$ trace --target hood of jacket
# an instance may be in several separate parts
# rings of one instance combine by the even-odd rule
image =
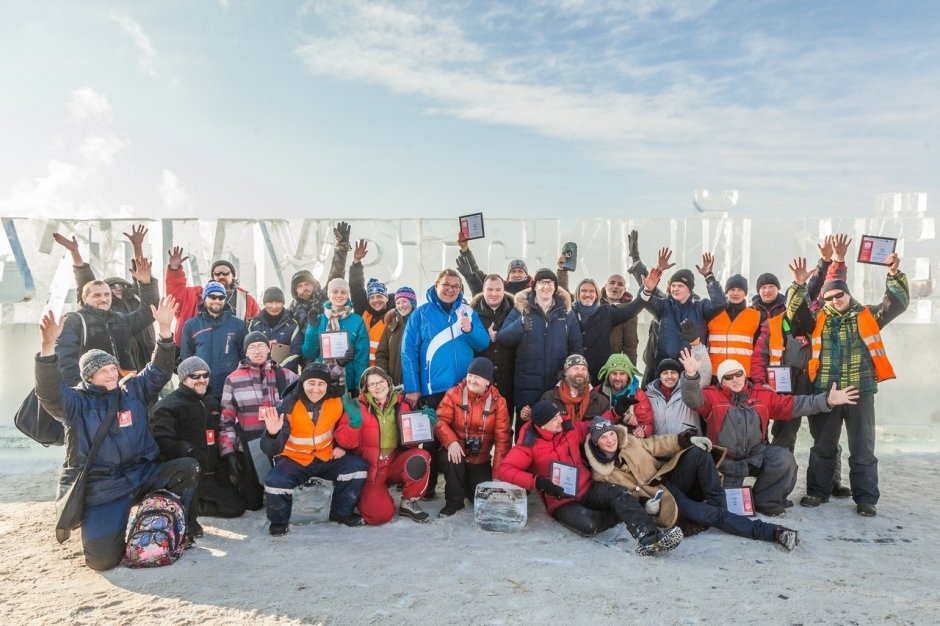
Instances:
[[[518,292],[514,298],[514,305],[522,315],[529,315],[535,304],[535,296],[531,288]],[[567,315],[572,309],[572,300],[570,294],[562,288],[558,287],[553,297],[553,303],[552,310],[562,307]]]

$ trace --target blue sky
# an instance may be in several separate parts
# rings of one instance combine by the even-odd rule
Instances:
[[[519,2],[367,2],[363,0],[275,2],[89,2],[0,1],[0,214],[13,216],[440,217],[481,210],[491,217],[614,217],[693,214],[692,190],[739,190],[738,211],[755,214],[868,215],[877,193],[923,191],[936,202],[940,169],[940,10],[935,2],[710,2],[706,0],[570,0]]]

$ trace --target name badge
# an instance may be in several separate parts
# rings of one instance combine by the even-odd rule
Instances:
[[[117,417],[119,427],[123,428],[133,426],[133,421],[132,414],[130,410],[123,410],[118,412]]]
[[[213,429],[206,429],[206,441],[207,445],[215,445],[216,441],[215,432]]]

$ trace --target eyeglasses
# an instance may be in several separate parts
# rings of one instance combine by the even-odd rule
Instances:
[[[209,295],[208,294],[207,299],[214,300],[225,300],[225,296],[212,294],[214,295]]]
[[[204,380],[209,379],[210,375],[207,371],[203,373],[194,373],[189,375],[188,378],[195,380]]]
[[[247,348],[247,350],[252,351],[263,350],[269,348],[268,344],[258,341],[251,343]]]
[[[744,376],[744,372],[741,370],[737,370],[739,371],[729,373],[723,376],[722,380],[726,381],[730,381],[740,377]]]
[[[367,388],[372,389],[378,389],[388,385],[388,381],[384,380],[375,381],[367,384]]]
[[[440,283],[440,287],[442,291],[450,291],[452,292],[461,290],[461,284],[445,283]]]
[[[227,276],[231,275],[231,271],[215,271],[211,274],[214,276]]]
[[[554,286],[555,282],[550,279],[542,279],[538,281],[537,280],[536,285],[541,286]]]
[[[845,292],[836,292],[838,293],[830,294],[829,296],[825,296],[824,295],[823,300],[827,302],[839,299],[845,296]]]

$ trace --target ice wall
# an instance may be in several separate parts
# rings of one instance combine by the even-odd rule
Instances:
[[[912,304],[908,311],[885,329],[885,340],[899,378],[883,385],[877,399],[879,422],[887,426],[913,427],[931,431],[940,421],[940,388],[937,384],[940,302],[935,285],[940,262],[934,219],[923,206],[886,203],[875,216],[841,219],[752,218],[721,214],[668,219],[616,220],[582,218],[519,220],[487,215],[486,238],[470,242],[482,270],[505,274],[510,259],[524,257],[532,274],[539,266],[554,267],[564,241],[573,241],[579,245],[578,269],[571,277],[571,285],[587,275],[603,281],[611,273],[626,273],[628,232],[639,230],[642,259],[652,266],[659,246],[671,247],[678,267],[694,268],[704,250],[715,253],[715,273],[720,281],[737,272],[754,279],[762,272],[775,272],[785,287],[791,281],[787,265],[794,257],[805,256],[812,262],[819,256],[815,245],[827,233],[846,232],[857,242],[863,233],[898,237],[903,269],[911,280]],[[70,255],[51,239],[54,232],[77,237],[82,253],[99,277],[126,276],[132,250],[124,235],[136,221],[100,220],[73,221],[3,218],[5,236],[0,242],[0,342],[6,357],[0,366],[4,379],[0,425],[9,425],[16,407],[31,384],[31,355],[38,347],[38,330],[35,325],[44,307],[66,312],[74,307],[75,297]],[[227,259],[235,265],[241,285],[256,294],[275,284],[289,294],[290,276],[299,269],[309,269],[321,280],[325,280],[333,253],[333,219],[212,220],[166,219],[143,222],[150,228],[144,251],[153,258],[154,274],[162,278],[168,248],[181,245],[190,257],[184,266],[191,282],[206,282],[212,259]],[[455,267],[457,219],[350,220],[353,239],[364,238],[370,243],[364,274],[384,280],[393,289],[406,284],[416,289],[420,301],[442,267]],[[849,262],[849,283],[855,296],[866,303],[879,302],[884,284],[885,268]],[[695,289],[704,295],[702,282]],[[644,312],[641,325],[649,320]]]

